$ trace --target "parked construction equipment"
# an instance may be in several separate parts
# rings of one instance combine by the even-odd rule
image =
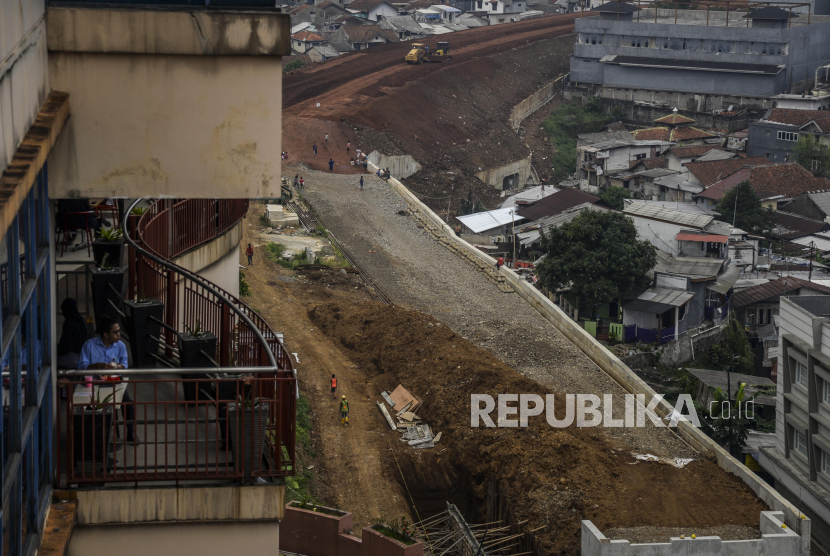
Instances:
[[[450,48],[448,42],[438,42],[436,50],[430,52],[428,47],[422,43],[413,43],[412,48],[405,58],[406,64],[419,64],[423,62],[436,62],[440,63],[446,60],[451,60],[452,56],[449,54]]]

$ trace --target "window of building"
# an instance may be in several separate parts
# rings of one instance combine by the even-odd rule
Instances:
[[[811,165],[812,171],[817,172],[821,171],[821,161],[816,159],[811,160]]]
[[[682,39],[682,50],[693,51],[698,51],[701,46],[701,40],[697,39]]]
[[[821,464],[821,471],[826,474],[830,474],[830,456],[826,452],[822,451]]]
[[[768,159],[770,159],[770,154],[772,153],[768,152],[765,152],[764,156]]]
[[[632,37],[626,37],[624,44],[627,46],[637,48],[648,48],[649,44],[649,37],[630,36]]]
[[[777,138],[780,140],[798,142],[799,134],[795,132],[777,131]]]
[[[713,40],[711,43],[710,51],[713,52],[724,53],[728,53],[732,52],[732,45],[731,41]]]
[[[796,430],[794,438],[794,449],[806,457],[808,454],[807,441],[806,436],[803,432]]]
[[[775,43],[763,43],[761,46],[761,55],[782,55],[783,49],[783,44]]]
[[[683,45],[683,40],[679,38],[665,38],[661,40],[662,44],[662,48],[672,50],[684,50]]]
[[[796,382],[806,387],[808,383],[808,374],[807,367],[800,362],[796,362]]]

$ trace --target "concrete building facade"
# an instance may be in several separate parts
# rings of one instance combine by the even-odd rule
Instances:
[[[608,14],[576,19],[577,42],[570,66],[570,83],[602,88],[602,97],[634,101],[670,103],[680,109],[703,111],[728,108],[726,103],[743,106],[757,105],[770,108],[769,98],[784,92],[799,92],[812,84],[815,69],[830,60],[830,16],[811,16],[809,25],[805,16],[789,19],[789,26],[763,27],[756,22],[749,24],[744,12],[645,9],[620,16]]]

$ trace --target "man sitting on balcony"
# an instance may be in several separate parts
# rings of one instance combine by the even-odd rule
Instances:
[[[77,365],[77,369],[126,369],[128,365],[128,357],[126,347],[120,339],[120,326],[113,318],[105,317],[100,319],[98,331],[100,336],[89,340],[84,344]],[[135,409],[128,391],[125,390],[122,398],[123,404],[121,405],[126,424],[126,442],[137,444],[141,442],[138,436],[134,433]]]

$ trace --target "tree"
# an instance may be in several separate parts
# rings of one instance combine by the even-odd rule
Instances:
[[[622,187],[611,186],[603,189],[599,195],[603,201],[615,210],[622,211],[624,207],[624,199],[631,199],[632,197],[630,191]]]
[[[569,284],[573,291],[594,308],[616,299],[636,285],[647,282],[647,274],[656,264],[655,248],[649,242],[637,240],[637,231],[632,220],[620,212],[585,210],[572,221],[557,228],[552,228],[546,233],[542,229],[541,246],[546,256],[536,269],[541,285],[554,292]]]
[[[769,208],[764,209],[749,181],[744,181],[728,191],[714,209],[721,214],[716,219],[732,224],[745,231],[752,232],[767,233],[774,226],[776,219],[775,212]]]
[[[734,372],[751,375],[754,368],[754,359],[752,349],[743,327],[733,314],[729,319],[718,343],[709,348],[707,355],[709,366],[719,370],[724,370],[728,367]]]
[[[830,147],[827,143],[823,142],[816,136],[803,134],[799,138],[792,153],[795,161],[809,171],[825,176],[830,178]]]

